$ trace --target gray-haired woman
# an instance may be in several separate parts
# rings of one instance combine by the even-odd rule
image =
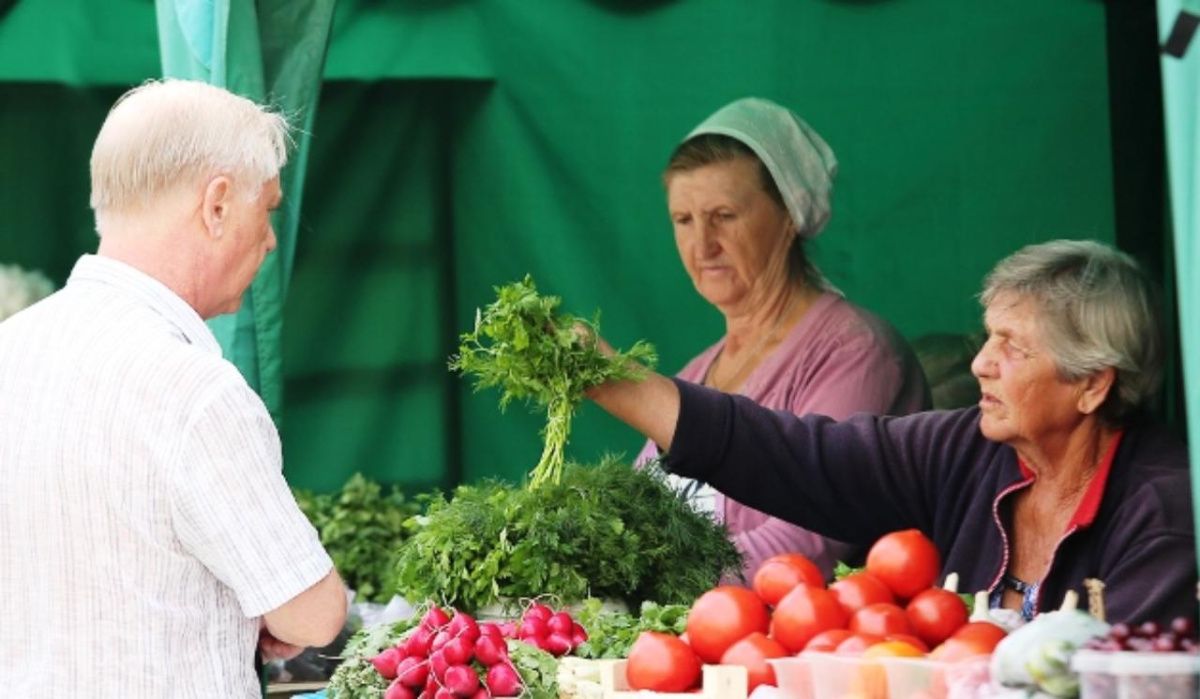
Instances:
[[[844,541],[867,543],[892,529],[919,528],[938,545],[945,573],[958,572],[967,590],[988,589],[993,606],[1018,609],[1027,617],[1058,604],[1067,590],[1081,590],[1086,577],[1105,582],[1109,618],[1116,621],[1162,620],[1196,614],[1196,560],[1187,454],[1179,440],[1144,421],[1144,407],[1157,386],[1161,363],[1160,327],[1147,281],[1131,258],[1102,244],[1085,241],[1056,241],[1027,247],[999,263],[986,280],[982,297],[988,340],[972,364],[983,395],[977,407],[892,418],[860,415],[840,423],[814,414],[801,418],[764,409],[747,400],[653,374],[641,383],[613,383],[595,389],[593,399],[667,449],[666,469],[713,484],[719,491],[769,513]]]

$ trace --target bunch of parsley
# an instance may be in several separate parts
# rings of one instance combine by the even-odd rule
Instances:
[[[461,336],[458,354],[451,358],[450,369],[475,377],[475,390],[498,386],[502,391],[500,405],[502,411],[514,399],[525,400],[546,410],[546,424],[542,432],[544,448],[538,463],[530,475],[530,486],[535,488],[560,479],[573,416],[587,389],[611,380],[640,378],[644,370],[637,362],[652,366],[657,361],[653,346],[640,341],[626,352],[606,356],[598,349],[599,313],[590,321],[559,311],[560,297],[540,295],[528,274],[524,280],[496,288],[498,299],[476,314],[474,330]]]
[[[594,659],[616,659],[628,657],[630,649],[640,634],[645,631],[669,633],[677,636],[685,633],[689,606],[685,604],[660,605],[650,601],[643,602],[638,615],[604,609],[601,600],[592,598],[585,601],[575,613],[575,618],[588,632],[588,640],[576,648],[572,653],[578,657]]]

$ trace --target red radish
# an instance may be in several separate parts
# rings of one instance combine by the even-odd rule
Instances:
[[[397,674],[397,668],[403,657],[400,651],[395,648],[390,648],[383,651],[370,659],[371,664],[375,667],[376,671],[385,679],[391,680],[396,678]]]
[[[494,697],[516,697],[522,692],[522,684],[519,676],[515,669],[509,664],[497,664],[488,668],[486,679],[487,686]]]
[[[560,611],[552,615],[547,622],[547,627],[551,633],[558,633],[570,638],[573,628],[574,622],[570,615],[565,612]]]
[[[403,684],[398,680],[391,683],[383,695],[383,699],[417,699],[418,695],[413,689]]]
[[[472,695],[471,695],[470,699],[490,699],[491,696],[486,687],[482,686]]]
[[[499,623],[498,627],[505,638],[512,638],[514,639],[518,637],[518,624],[511,621]]]
[[[464,665],[454,665],[447,669],[444,680],[444,686],[459,697],[469,697],[479,689],[480,685],[478,676],[471,667]]]
[[[576,622],[572,626],[571,636],[573,645],[577,646],[580,645],[588,640],[588,635],[583,626]]]
[[[508,657],[508,652],[507,647],[504,641],[487,635],[481,635],[474,647],[474,654],[476,659],[485,666],[490,667],[494,665]]]
[[[545,650],[557,657],[570,652],[573,646],[569,637],[559,633],[556,632],[548,634],[545,638]]]
[[[530,637],[544,637],[550,632],[546,620],[535,617],[533,618],[526,618],[522,623],[518,631],[518,637],[524,640]]]
[[[549,649],[547,645],[547,636],[529,636],[520,639],[520,641],[544,651],[549,652]]]
[[[420,688],[426,683],[429,673],[429,662],[415,657],[408,657],[401,661],[396,672],[396,677],[400,682],[409,687],[416,688]]]
[[[443,686],[438,688],[432,696],[432,699],[457,699],[455,693]]]
[[[478,625],[481,636],[493,636],[499,639],[504,637],[504,634],[499,625],[491,622],[487,622]]]
[[[472,659],[474,652],[474,641],[465,635],[453,639],[440,649],[449,665],[464,665]]]
[[[439,650],[455,637],[447,630],[443,630],[437,632],[433,637],[430,647],[431,652]]]
[[[422,618],[419,625],[423,628],[431,630],[436,630],[444,626],[450,622],[450,617],[443,610],[436,606],[432,606]]]
[[[426,699],[431,699],[434,695],[441,685],[440,684],[432,672],[430,672],[427,681],[421,694]]]
[[[456,611],[447,628],[447,629],[453,637],[467,637],[472,643],[479,637],[480,633],[477,623],[472,617],[460,611]]]
[[[441,651],[435,651],[430,655],[429,660],[430,669],[434,677],[440,681],[444,681],[445,672],[451,666]]]
[[[404,643],[404,650],[406,655],[426,658],[429,654],[434,632],[428,628],[418,627]]]
[[[554,612],[548,607],[539,603],[534,603],[524,612],[522,619],[525,620],[537,618],[547,622]]]

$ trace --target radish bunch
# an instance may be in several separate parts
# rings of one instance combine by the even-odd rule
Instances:
[[[514,630],[515,638],[558,657],[568,654],[576,647],[587,641],[587,634],[583,627],[578,623],[565,611],[554,612],[551,608],[535,602],[527,608],[519,623],[509,622],[508,627]]]
[[[481,623],[461,611],[454,611],[452,617],[439,607],[432,606],[414,629],[394,647],[387,649],[370,659],[376,671],[390,682],[383,699],[488,699],[492,697],[516,697],[522,693],[523,683],[509,656],[507,639],[520,640],[556,656],[566,654],[588,638],[583,628],[564,612],[555,612],[542,604],[532,604],[519,622]]]

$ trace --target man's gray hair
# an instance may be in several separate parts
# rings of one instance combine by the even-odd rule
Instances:
[[[1158,389],[1162,368],[1163,339],[1154,291],[1144,273],[1130,256],[1095,241],[1057,240],[1028,246],[999,262],[986,278],[981,300],[986,308],[999,294],[1012,293],[1035,301],[1041,310],[1037,320],[1063,380],[1076,380],[1111,366],[1116,370],[1116,381],[1099,413],[1101,418],[1114,425],[1126,424],[1152,398]]]
[[[266,182],[277,176],[287,160],[289,129],[286,119],[245,98],[218,87],[195,81],[169,79],[150,81],[126,92],[110,111],[96,139],[91,156],[91,206],[99,218],[102,211],[119,211],[139,204],[179,184],[224,174],[235,178],[255,195]]]

